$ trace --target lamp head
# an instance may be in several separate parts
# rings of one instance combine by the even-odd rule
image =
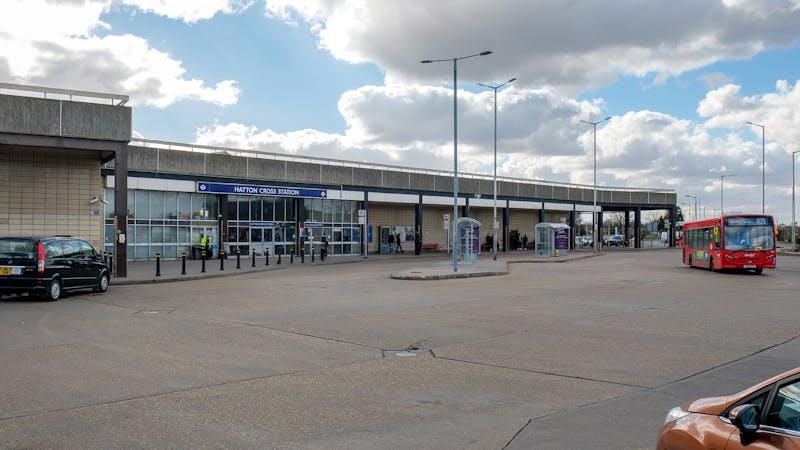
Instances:
[[[479,54],[481,56],[483,56],[488,55],[494,53],[491,51],[484,51]]]

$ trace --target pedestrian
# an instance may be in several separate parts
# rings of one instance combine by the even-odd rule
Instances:
[[[395,238],[394,234],[390,232],[388,236],[389,252],[392,253],[395,251],[394,242],[395,242]]]
[[[321,248],[320,256],[322,261],[325,261],[326,258],[328,253],[328,240],[327,235],[323,234],[321,242],[322,243]]]
[[[522,239],[523,249],[523,250],[527,250],[528,246],[528,238],[526,234],[524,234]]]
[[[401,242],[401,236],[399,232],[396,235],[396,253],[404,253]]]

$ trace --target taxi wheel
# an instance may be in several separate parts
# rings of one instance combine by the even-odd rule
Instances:
[[[54,278],[47,287],[47,291],[43,294],[42,293],[41,299],[45,301],[56,301],[60,299],[62,294],[62,286],[61,282],[58,278]]]
[[[96,287],[92,290],[97,293],[107,292],[109,285],[109,277],[107,273],[103,272],[98,279]]]
[[[754,273],[758,275],[762,274],[763,270],[763,268],[758,268],[754,270]]]

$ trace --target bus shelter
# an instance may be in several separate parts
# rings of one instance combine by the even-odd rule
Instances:
[[[459,260],[464,263],[474,263],[480,251],[480,229],[481,223],[473,218],[466,217],[462,217],[457,219],[454,225],[458,244],[457,248]]]
[[[535,252],[537,257],[565,256],[568,253],[570,241],[570,229],[569,225],[562,223],[540,223],[535,226]]]

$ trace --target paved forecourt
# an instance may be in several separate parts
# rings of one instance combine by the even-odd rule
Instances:
[[[560,264],[513,264],[506,276],[420,282],[389,279],[389,274],[419,266],[414,260],[377,261],[245,274],[239,276],[154,285],[116,286],[106,295],[74,295],[52,304],[19,299],[0,302],[0,360],[14,363],[0,365],[0,447],[71,447],[94,448],[147,447],[422,448],[582,447],[633,448],[652,446],[666,409],[694,396],[721,394],[741,389],[743,382],[796,365],[796,347],[776,347],[768,357],[761,351],[796,337],[800,311],[796,306],[800,258],[780,258],[779,269],[762,275],[718,274],[681,267],[678,251],[616,252]],[[718,365],[731,371],[714,373],[713,383],[696,375]],[[611,418],[587,420],[585,411]]]

